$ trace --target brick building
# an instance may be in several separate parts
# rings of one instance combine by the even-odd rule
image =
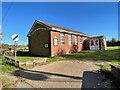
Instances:
[[[35,21],[32,27],[27,36],[28,36],[29,47],[29,51],[31,55],[48,56],[54,56],[58,55],[67,54],[74,52],[79,52],[83,50],[84,42],[86,40],[91,37],[88,36],[88,35],[81,32],[76,31],[69,29],[53,25],[46,23],[36,20]],[[87,44],[85,48],[88,48],[86,47],[90,45],[88,45]]]

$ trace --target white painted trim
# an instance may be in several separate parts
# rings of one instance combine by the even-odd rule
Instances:
[[[68,32],[69,34],[73,34],[73,32]]]
[[[64,33],[60,33],[60,45],[64,45],[65,43],[65,37]],[[64,44],[61,43],[63,42],[61,37],[63,37],[64,35]]]
[[[61,32],[65,32],[65,30],[52,27],[52,30],[60,31]]]
[[[68,44],[71,45],[72,43],[72,35],[68,34]]]
[[[60,29],[52,27],[52,30],[58,31],[63,33],[66,32],[69,34],[82,35],[86,36],[83,34],[72,32],[67,31],[63,29]]]
[[[75,45],[78,45],[78,38],[75,34],[74,38],[75,42]]]

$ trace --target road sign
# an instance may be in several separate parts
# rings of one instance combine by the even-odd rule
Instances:
[[[19,39],[19,38],[18,34],[14,34],[12,35],[12,39],[14,42],[14,46],[15,58],[15,62],[16,60],[16,41],[20,40]]]
[[[17,41],[19,40],[19,35],[17,34],[13,34],[12,36],[12,40]]]

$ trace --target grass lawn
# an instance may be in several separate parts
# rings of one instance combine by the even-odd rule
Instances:
[[[67,55],[65,55],[65,56],[61,58],[62,57],[49,57],[47,60],[48,62],[62,60],[71,60],[75,59],[80,60],[97,60],[110,61],[111,62],[120,64],[120,56],[118,55],[120,52],[120,48],[119,50],[120,46],[119,45],[119,49],[118,46],[114,46],[112,47],[108,47],[108,50],[104,51],[100,51],[90,52],[84,52],[74,53]]]
[[[120,50],[120,46],[110,46],[112,47],[107,47],[107,50],[106,51],[102,51],[88,52],[73,53],[72,54],[66,55],[63,57],[50,57],[46,60],[49,62],[63,60],[75,60],[73,59],[82,60],[95,60],[95,61],[99,60],[104,61],[108,61],[112,63],[110,64],[116,64],[120,65],[120,54],[119,56]],[[110,65],[106,64],[101,66],[103,67],[101,69],[104,71],[110,71],[111,69]]]
[[[48,57],[47,62],[57,61],[62,60],[71,60],[75,59],[80,60],[98,60],[109,61],[113,63],[117,63],[120,64],[120,56],[117,54],[120,53],[120,45],[119,47],[117,46],[110,46],[112,47],[107,47],[107,50],[106,51],[102,51],[88,52],[84,52],[74,53],[67,55],[66,55],[63,57]],[[17,60],[24,61],[32,60],[38,57],[32,56],[24,56],[20,55],[22,56],[17,56]]]
[[[106,48],[108,49],[106,50],[111,50],[120,49],[120,46],[111,46]]]
[[[106,51],[102,51],[88,52],[84,52],[74,53],[67,55],[66,55],[62,57],[49,57],[47,58],[47,62],[57,61],[64,60],[75,60],[73,59],[82,60],[93,60],[97,61],[95,60],[107,61],[112,62],[114,64],[120,64],[120,55],[118,55],[120,52],[120,46],[110,46],[112,47],[107,47],[107,50]],[[25,55],[27,56],[22,55],[24,56],[20,55],[22,56],[17,56],[17,60],[23,61],[27,61],[32,60],[35,58],[38,58],[35,56],[31,56]]]
[[[16,59],[20,61],[31,61],[35,59],[36,58],[38,57],[36,56],[30,56],[28,51],[18,51],[17,54],[17,58]],[[15,56],[11,57],[14,58],[14,57]]]
[[[35,56],[17,56],[17,60],[24,61],[28,61],[29,60],[30,61],[36,58]]]

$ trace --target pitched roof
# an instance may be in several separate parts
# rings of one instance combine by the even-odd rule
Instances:
[[[78,34],[89,37],[89,35],[83,33],[75,30],[69,29],[68,28],[65,28],[60,26],[56,26],[56,25],[49,24],[45,22],[42,22],[38,20],[35,20],[35,23],[33,25],[29,33],[28,33],[28,36],[31,33],[31,31],[34,26],[35,23],[38,23],[41,24],[47,27],[47,28],[50,28],[49,30],[54,30],[54,31],[65,31],[65,32],[71,33],[71,34],[75,34],[75,33]],[[51,29],[52,28],[52,29]]]

